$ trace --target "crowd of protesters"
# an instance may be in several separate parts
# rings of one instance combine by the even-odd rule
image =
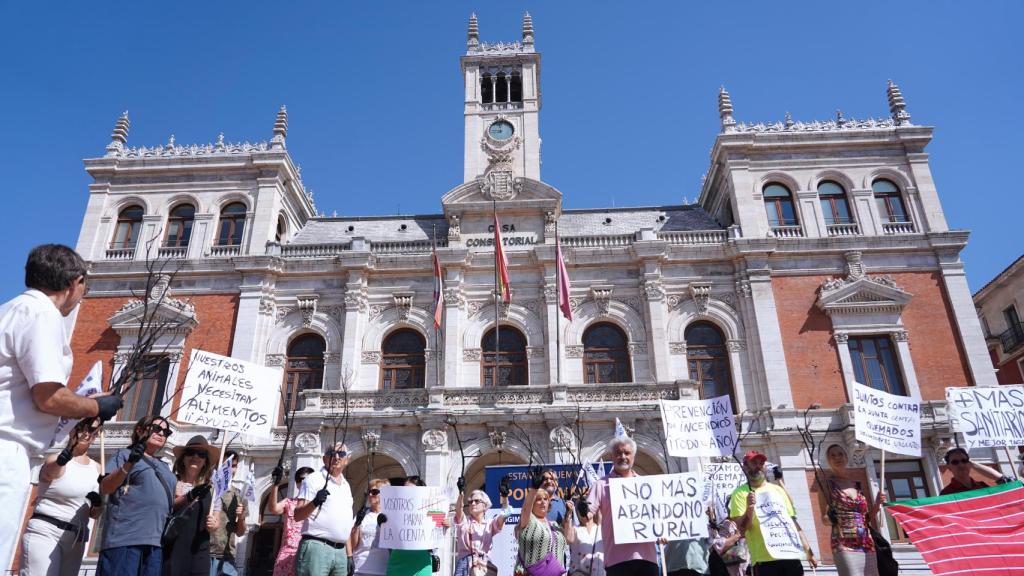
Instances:
[[[112,452],[103,470],[87,453],[102,427],[123,406],[119,395],[102,393],[82,398],[66,388],[73,360],[64,323],[86,293],[87,266],[70,247],[45,244],[31,251],[25,269],[26,292],[0,306],[0,511],[0,560],[8,561],[21,541],[21,574],[53,576],[78,573],[89,540],[89,522],[102,516],[98,576],[236,575],[236,538],[246,534],[247,501],[234,486],[215,493],[212,475],[221,460],[238,467],[238,454],[220,451],[199,434],[173,449],[172,467],[161,456],[173,428],[163,416],[145,416],[134,425],[129,446]],[[669,542],[616,543],[609,491],[612,479],[633,477],[636,443],[624,434],[611,441],[612,470],[580,496],[563,501],[555,472],[534,466],[514,534],[517,542],[515,576],[644,576],[741,575],[766,576],[803,574],[802,560],[773,558],[754,510],[760,495],[774,500],[793,521],[807,563],[816,568],[818,562],[796,519],[796,511],[778,472],[766,474],[766,455],[750,450],[741,461],[747,481],[731,492],[725,518],[708,509],[709,537]],[[386,550],[380,546],[380,527],[389,521],[381,509],[381,489],[394,481],[369,478],[364,506],[356,513],[352,489],[345,477],[350,455],[345,443],[335,443],[325,450],[321,469],[301,468],[295,472],[296,497],[282,499],[279,493],[285,470],[275,467],[266,512],[281,516],[284,529],[273,569],[274,576],[430,576],[441,565],[436,550]],[[881,489],[871,500],[847,471],[848,455],[843,445],[833,444],[825,452],[828,469],[815,477],[823,523],[830,527],[832,557],[840,576],[887,575],[879,537],[873,525],[886,495]],[[493,502],[484,490],[467,491],[465,479],[459,477],[454,515],[454,576],[496,576],[493,544],[511,514],[507,476],[500,484],[498,515],[485,517]],[[955,447],[944,456],[953,476],[943,495],[989,486],[971,472],[997,484],[1010,481],[996,470],[971,461],[967,451]],[[37,472],[32,512],[22,532],[21,517],[33,481],[29,464],[57,441],[58,419],[77,420],[61,450],[45,457]],[[412,475],[397,484],[424,486],[422,479]],[[446,533],[453,524],[447,516],[441,522]]]

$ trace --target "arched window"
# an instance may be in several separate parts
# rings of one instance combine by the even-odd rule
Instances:
[[[195,211],[195,207],[190,204],[181,204],[172,209],[168,217],[167,232],[165,243],[165,247],[187,247],[189,242],[193,225]]]
[[[773,183],[766,186],[763,191],[763,196],[766,212],[770,226],[774,227],[789,226],[794,226],[798,225],[791,193],[785,186]]]
[[[137,205],[132,205],[121,210],[118,216],[113,239],[111,245],[111,249],[130,249],[135,247],[141,230],[144,211],[142,207]]]
[[[873,182],[872,187],[878,210],[880,217],[884,223],[906,223],[910,221],[899,189],[895,184],[888,180],[881,179]]]
[[[500,326],[500,338],[495,338],[498,334],[494,328],[490,329],[484,336],[481,343],[482,352],[481,375],[483,387],[508,386],[519,386],[528,384],[528,366],[526,358],[526,339],[520,331],[510,326]],[[496,346],[501,346],[496,354]]]
[[[303,407],[300,400],[299,393],[304,390],[323,388],[325,340],[317,334],[304,334],[294,339],[288,346],[285,372],[286,392],[286,401],[282,409],[282,424],[285,415],[290,414],[293,407],[300,411]]]
[[[510,102],[522,102],[522,76],[520,72],[517,71],[512,73],[510,84]]]
[[[844,189],[837,183],[830,181],[823,181],[818,186],[819,199],[825,221],[827,225],[847,224],[852,224],[853,221],[848,201]]]
[[[509,77],[507,73],[502,72],[497,75],[497,81],[495,87],[495,102],[508,102],[509,90]]]
[[[737,412],[736,400],[734,395],[728,356],[722,332],[714,325],[708,322],[694,322],[686,328],[684,336],[686,343],[690,379],[697,381],[700,385],[701,398],[712,398],[725,395],[730,396],[733,412]]]
[[[584,383],[613,383],[628,382],[632,380],[631,375],[630,358],[627,345],[627,338],[623,331],[616,325],[608,323],[597,323],[587,328],[584,333],[582,339],[584,350]]]
[[[481,78],[481,99],[482,103],[494,103],[494,80],[492,74],[484,74]]]
[[[218,237],[218,246],[236,246],[241,245],[244,229],[246,217],[246,208],[244,204],[236,202],[227,205],[221,210],[220,219],[220,225]]]
[[[381,388],[385,390],[421,388],[425,388],[425,338],[418,332],[411,329],[401,329],[393,332],[385,338],[382,346],[381,375]]]
[[[275,242],[280,243],[284,237],[286,233],[287,228],[285,219],[283,215],[280,215],[278,219],[275,234]]]

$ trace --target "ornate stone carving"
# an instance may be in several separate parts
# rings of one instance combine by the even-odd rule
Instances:
[[[409,292],[395,292],[393,296],[394,303],[398,311],[399,319],[403,321],[408,321],[412,307],[413,297],[413,293]]]
[[[363,313],[367,308],[367,300],[365,295],[359,291],[354,291],[350,290],[345,293],[344,298],[344,302],[347,309],[357,310]]]
[[[481,359],[482,350],[478,348],[468,348],[463,350],[463,360],[469,362],[479,362]]]
[[[460,308],[464,307],[465,301],[460,288],[445,288],[443,296],[445,305],[448,306],[457,306]]]
[[[286,354],[267,354],[265,358],[265,366],[270,367],[281,367],[285,366],[286,358]]]
[[[453,213],[448,216],[448,222],[449,226],[447,235],[449,241],[458,241],[461,239],[460,216]]]
[[[301,295],[297,297],[297,305],[302,317],[302,325],[308,327],[312,324],[313,318],[316,312],[318,297],[317,295]]]
[[[698,315],[707,316],[711,295],[711,284],[708,282],[691,282],[689,286],[690,294],[694,302]]]
[[[909,338],[908,332],[905,330],[898,330],[892,334],[893,338],[897,342],[908,342]]]
[[[447,448],[448,444],[448,438],[446,432],[441,429],[431,429],[424,432],[422,436],[421,441],[427,450],[443,450]]]
[[[735,284],[736,288],[735,289],[736,294],[742,299],[751,298],[751,289],[749,280],[742,279],[736,281]]]
[[[130,353],[122,353],[121,352],[113,354],[113,361],[115,365],[120,364],[126,364],[130,357]]]
[[[642,285],[644,295],[648,301],[660,301],[664,299],[666,295],[666,292],[661,281],[659,280],[645,280]]]
[[[945,457],[946,453],[955,446],[953,439],[947,436],[934,436],[928,439],[929,447],[934,451],[936,459],[941,460]]]
[[[746,349],[746,342],[741,339],[729,339],[727,342],[727,347],[729,351],[734,352],[738,352]]]
[[[545,236],[553,236],[555,233],[557,221],[557,217],[553,211],[547,211],[545,214],[545,219],[544,230]]]
[[[687,355],[687,343],[684,341],[680,342],[669,342],[669,353],[672,355]]]
[[[584,302],[584,298],[574,297],[570,299],[570,308],[574,311],[578,309],[580,305]]]
[[[868,449],[867,445],[859,441],[854,441],[852,445],[849,448],[851,467],[860,468],[865,467],[866,463],[866,457]]]
[[[601,314],[608,314],[610,306],[611,298],[613,291],[613,287],[609,286],[592,286],[590,291],[592,299],[594,300]]]
[[[324,363],[336,363],[340,362],[341,358],[340,352],[333,352],[326,351],[324,354]]]
[[[273,298],[265,295],[260,298],[259,309],[259,315],[273,316],[276,310],[276,306]]]
[[[557,449],[559,448],[571,451],[575,450],[576,444],[575,434],[566,426],[562,425],[555,428],[550,432],[549,437],[552,446]]]
[[[584,347],[581,345],[567,345],[565,348],[565,354],[566,358],[582,358],[584,353]]]
[[[631,342],[627,344],[627,348],[631,356],[634,355],[641,355],[647,353],[647,344],[640,342]]]
[[[119,155],[125,158],[140,158],[166,156],[191,157],[212,156],[248,155],[257,152],[264,152],[269,150],[270,144],[266,141],[254,143],[245,142],[241,143],[223,142],[217,144],[211,143],[203,144],[179,145],[172,142],[164,145],[131,147],[124,148]]]
[[[526,354],[527,358],[543,358],[545,355],[545,348],[542,346],[527,346],[526,349]]]
[[[522,179],[514,176],[512,153],[521,146],[521,139],[517,136],[505,141],[498,141],[490,138],[488,130],[481,142],[481,147],[488,156],[488,165],[482,176],[477,179],[481,192],[487,199],[503,201],[513,199],[522,189]],[[495,121],[501,121],[500,117]]]
[[[505,431],[497,430],[492,430],[488,432],[490,444],[493,449],[501,451],[504,447],[507,436]]]
[[[284,319],[294,310],[289,307],[282,307],[277,307],[277,312],[276,321],[278,324],[283,323]]]
[[[499,317],[502,319],[508,319],[511,306],[511,302],[507,302],[501,301],[499,304]]]
[[[322,313],[335,320],[340,321],[342,315],[344,311],[344,306],[339,304],[338,305],[328,306],[321,308]]]
[[[371,428],[362,430],[361,439],[367,452],[372,453],[377,451],[381,435],[379,430]]]
[[[379,316],[387,309],[386,305],[378,304],[369,306],[369,312],[368,314],[371,319],[373,319]]]
[[[148,296],[149,300],[154,301],[158,301],[164,298],[168,291],[171,278],[171,276],[166,274],[158,274],[156,280],[150,289]]]
[[[898,125],[896,121],[891,118],[878,119],[870,118],[862,120],[847,118],[840,119],[838,116],[833,120],[804,122],[800,121],[765,123],[739,123],[733,128],[737,132],[751,132],[755,133],[774,132],[818,132],[887,129]]]
[[[848,277],[853,280],[861,278],[865,276],[865,269],[862,258],[862,253],[858,251],[852,251],[844,254],[844,257],[847,263]]]
[[[306,432],[296,435],[294,442],[295,446],[298,453],[304,455],[319,455],[320,451],[320,439],[318,435],[311,433]]]
[[[849,334],[845,332],[836,332],[833,334],[833,338],[837,345],[846,345],[848,342]]]
[[[361,360],[363,364],[379,364],[381,360],[382,356],[381,351],[362,351],[361,356]]]
[[[544,299],[547,304],[558,304],[558,289],[556,284],[546,284],[543,289],[544,295]]]

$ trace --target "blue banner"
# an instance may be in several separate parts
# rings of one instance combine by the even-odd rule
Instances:
[[[492,508],[500,508],[498,489],[502,478],[508,474],[510,479],[509,484],[511,491],[509,498],[509,503],[511,507],[516,509],[521,508],[527,491],[531,484],[531,475],[528,465],[503,465],[501,466],[486,466],[485,471],[485,490],[492,502]],[[565,499],[579,476],[577,492],[586,492],[590,485],[585,474],[578,474],[581,466],[569,464],[554,464],[542,466],[551,470],[557,475],[559,486],[559,496]],[[592,468],[598,477],[602,477],[610,473],[613,465],[609,462],[592,464]]]

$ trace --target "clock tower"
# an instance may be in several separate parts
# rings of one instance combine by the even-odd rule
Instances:
[[[495,198],[511,197],[518,178],[540,179],[540,141],[538,123],[541,102],[539,82],[541,56],[535,51],[532,19],[527,12],[523,18],[521,41],[488,43],[480,41],[476,14],[470,16],[467,37],[467,53],[460,58],[465,87],[464,181],[480,180],[486,194]]]

